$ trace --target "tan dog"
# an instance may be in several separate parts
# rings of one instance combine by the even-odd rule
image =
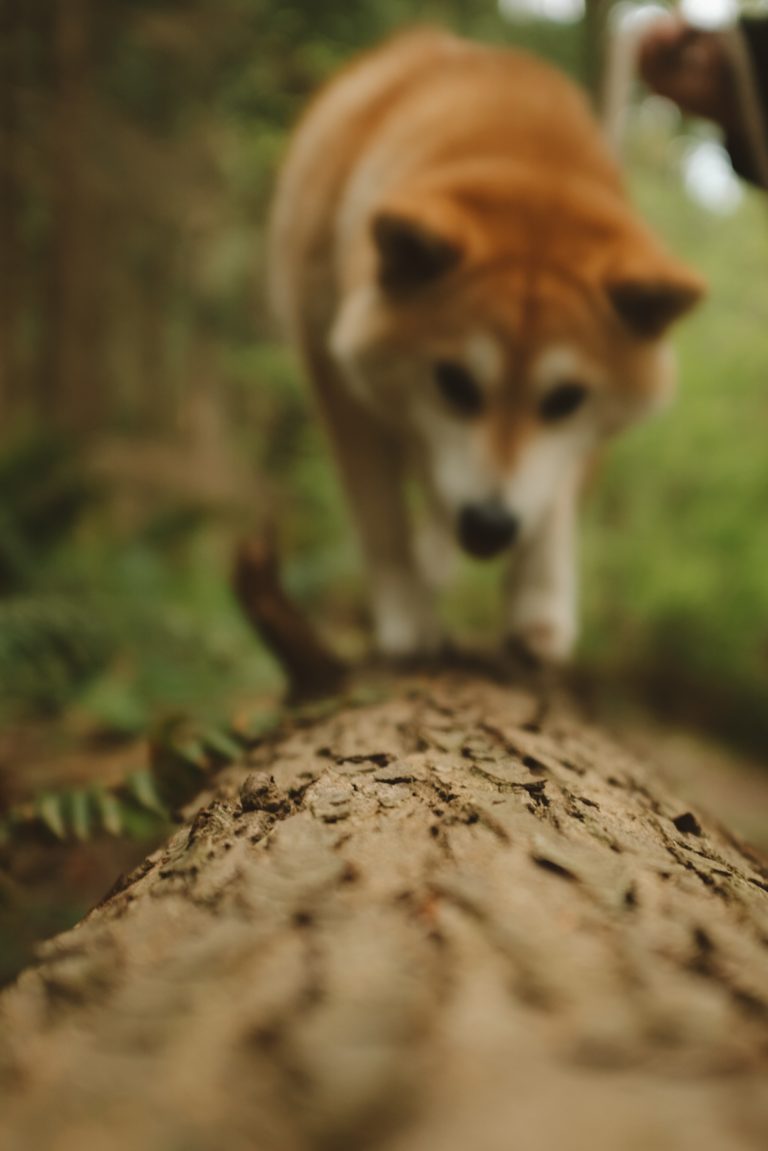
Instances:
[[[272,288],[278,312],[306,362],[325,415],[367,561],[378,644],[385,653],[403,655],[434,651],[441,640],[433,594],[418,561],[402,484],[407,467],[421,479],[434,513],[468,552],[481,558],[510,551],[504,623],[506,635],[542,660],[562,660],[576,639],[575,514],[582,474],[601,439],[658,406],[674,388],[674,365],[663,339],[669,325],[700,299],[703,283],[669,256],[628,206],[619,172],[579,90],[554,68],[523,53],[474,45],[442,32],[421,29],[399,37],[354,63],[321,93],[297,131],[277,190],[271,233]]]

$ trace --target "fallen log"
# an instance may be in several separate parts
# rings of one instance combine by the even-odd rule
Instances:
[[[259,743],[189,810],[187,822],[75,929],[42,946],[38,962],[0,997],[0,1145],[17,1151],[109,1148],[113,1151],[380,1149],[384,1151],[762,1151],[768,1140],[768,875],[759,858],[707,818],[669,795],[652,771],[560,707],[543,716],[536,696],[474,675],[450,674],[400,680],[377,701],[297,721]]]

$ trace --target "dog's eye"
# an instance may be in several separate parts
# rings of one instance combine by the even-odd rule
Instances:
[[[437,364],[435,370],[436,381],[443,396],[457,413],[467,417],[478,415],[483,407],[483,397],[480,389],[469,371],[460,364],[444,361]]]
[[[539,416],[546,422],[555,422],[567,418],[580,408],[586,399],[588,394],[587,388],[581,384],[574,382],[567,382],[556,387],[541,400],[539,406]]]

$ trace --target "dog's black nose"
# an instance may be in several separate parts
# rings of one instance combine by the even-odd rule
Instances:
[[[519,521],[496,500],[464,507],[459,518],[459,540],[465,551],[477,558],[490,558],[498,554],[513,543],[518,533]]]

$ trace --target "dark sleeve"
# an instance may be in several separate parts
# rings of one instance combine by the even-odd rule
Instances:
[[[743,18],[740,22],[740,26],[752,64],[752,72],[757,91],[757,95],[763,114],[764,125],[768,125],[768,18]],[[746,134],[734,130],[726,135],[726,145],[735,171],[746,180],[756,184],[761,183],[754,155]],[[768,136],[765,147],[768,148]]]

